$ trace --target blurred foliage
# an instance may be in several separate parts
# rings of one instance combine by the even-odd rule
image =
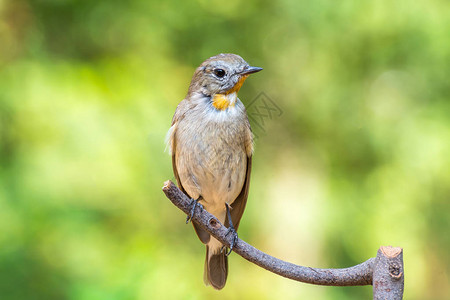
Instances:
[[[371,287],[321,287],[302,284],[273,275],[232,254],[230,261],[230,274],[226,288],[219,293],[202,284],[204,249],[190,226],[184,226],[184,215],[166,199],[161,191],[162,182],[173,177],[170,158],[164,151],[164,138],[177,103],[184,97],[193,71],[204,59],[221,52],[234,52],[266,70],[248,79],[239,96],[247,104],[263,91],[284,113],[265,120],[262,129],[253,124],[257,138],[249,202],[240,227],[240,237],[266,252],[294,263],[319,267],[348,267],[375,256],[379,245],[404,246],[406,280],[405,299],[449,299],[450,223],[449,213],[450,185],[450,2],[437,0],[399,1],[291,1],[255,1],[39,0],[0,0],[0,299],[211,299],[371,299]]]

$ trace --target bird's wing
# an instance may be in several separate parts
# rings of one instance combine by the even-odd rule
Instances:
[[[181,182],[176,163],[176,149],[177,143],[176,135],[178,122],[183,118],[185,113],[187,109],[187,103],[184,99],[178,106],[174,115],[171,128],[168,134],[167,143],[171,153],[172,159],[173,172],[180,190],[189,197],[192,198],[186,191],[183,186]],[[194,227],[196,233],[201,241],[205,244],[209,242],[210,238],[210,234],[202,229],[193,221],[192,223]]]
[[[233,203],[232,204],[231,215],[232,223],[236,231],[237,231],[240,221],[241,218],[245,209],[246,204],[248,196],[250,179],[251,170],[252,162],[252,156],[248,156],[250,157],[247,157],[247,164],[246,175],[243,187],[240,193]],[[228,225],[228,215],[227,218],[226,225]]]

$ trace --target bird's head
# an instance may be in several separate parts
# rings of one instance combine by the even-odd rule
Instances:
[[[219,54],[204,61],[196,70],[193,76],[189,89],[188,95],[191,95],[195,93],[200,93],[211,98],[216,109],[223,110],[227,109],[231,105],[233,107],[237,98],[237,93],[245,80],[250,74],[258,72],[262,70],[262,68],[250,66],[245,60],[238,55],[234,54]]]

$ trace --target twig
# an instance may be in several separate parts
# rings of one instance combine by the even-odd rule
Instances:
[[[352,267],[341,269],[322,269],[306,267],[293,264],[273,257],[259,250],[240,239],[237,242],[234,246],[233,251],[249,261],[265,269],[284,277],[310,284],[332,286],[347,286],[370,285],[373,283],[374,299],[402,299],[403,291],[403,282],[404,278],[403,271],[402,249],[394,247],[381,247],[376,258],[371,258],[364,262]],[[220,223],[214,216],[197,205],[192,221],[197,223],[204,229],[225,245],[229,246],[232,238],[231,235],[227,235],[227,228]],[[163,190],[167,197],[171,202],[185,213],[188,214],[192,207],[191,201],[172,181],[165,181]]]

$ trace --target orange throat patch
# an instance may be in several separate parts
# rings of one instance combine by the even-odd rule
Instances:
[[[212,99],[212,103],[215,108],[219,110],[226,110],[229,106],[234,107],[237,99],[237,94],[239,90],[242,86],[248,75],[243,75],[239,80],[235,85],[235,86],[225,93],[223,94],[215,94]]]
[[[235,99],[236,98],[236,94],[235,93],[233,94],[216,94],[213,96],[212,103],[214,107],[218,110],[226,110],[228,107],[236,105],[235,104],[235,100],[233,101],[230,96],[234,95]]]

